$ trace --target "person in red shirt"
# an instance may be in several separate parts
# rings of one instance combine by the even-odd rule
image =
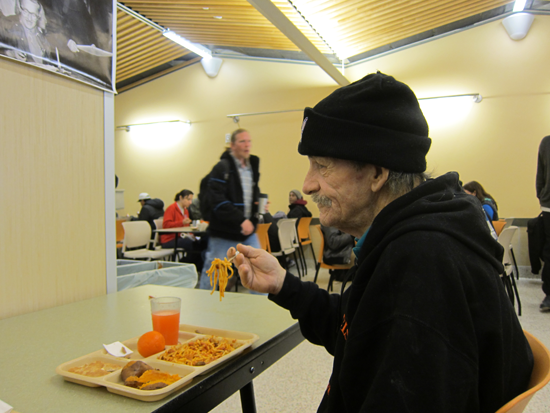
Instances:
[[[175,202],[168,207],[164,213],[163,228],[174,228],[178,227],[189,226],[192,220],[189,217],[189,213],[187,209],[192,202],[194,193],[190,190],[184,189],[175,195]],[[163,248],[173,248],[176,246],[175,241],[177,238],[177,247],[182,248],[189,252],[193,251],[194,239],[188,236],[182,237],[178,234],[160,234],[160,242]]]

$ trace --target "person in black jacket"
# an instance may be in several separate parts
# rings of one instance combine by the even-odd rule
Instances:
[[[321,225],[337,228],[356,237],[356,261],[350,275],[353,282],[339,294],[330,294],[313,283],[303,281],[281,268],[267,252],[242,245],[236,247],[241,253],[235,259],[243,284],[253,290],[269,293],[269,299],[288,310],[299,322],[302,334],[312,343],[323,345],[334,357],[333,370],[318,412],[493,413],[527,388],[533,365],[533,356],[515,312],[501,281],[503,248],[491,235],[484,215],[476,199],[462,190],[457,173],[451,172],[431,180],[424,174],[429,146],[428,127],[414,94],[407,85],[379,72],[335,91],[312,108],[305,109],[298,152],[309,157],[310,166],[302,188],[319,207]]]
[[[250,154],[251,146],[251,138],[249,132],[244,129],[238,129],[232,133],[230,149],[222,154],[218,163],[213,168],[208,183],[208,188],[213,206],[208,227],[209,239],[200,280],[200,289],[211,289],[210,280],[206,272],[215,258],[223,259],[229,247],[236,246],[238,242],[258,248],[260,245],[255,230],[258,219],[259,188],[258,184],[260,176],[259,169],[259,157]],[[234,282],[235,276],[229,282]],[[232,286],[228,284],[227,290]]]
[[[289,211],[287,215],[288,218],[293,218],[310,217],[312,216],[311,212],[307,209],[306,204],[307,206],[307,201],[303,199],[301,192],[296,189],[290,191],[289,196]]]
[[[542,214],[542,218],[544,230],[544,240],[542,250],[542,256],[544,263],[541,276],[543,283],[542,287],[545,297],[540,306],[540,310],[544,312],[550,311],[550,136],[546,136],[542,140],[539,146],[537,167],[536,180],[536,194],[539,201]]]
[[[152,200],[148,193],[139,193],[138,201],[142,206],[137,218],[132,220],[141,220],[149,222],[150,225],[153,231],[157,229],[154,220],[160,218],[164,216],[164,205],[163,201],[157,198]]]

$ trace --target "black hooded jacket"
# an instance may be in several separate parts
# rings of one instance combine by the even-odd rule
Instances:
[[[242,241],[248,237],[241,233],[241,223],[246,219],[244,215],[244,204],[243,191],[239,172],[233,158],[227,150],[219,159],[226,161],[220,161],[212,170],[208,184],[212,199],[213,208],[208,229],[212,236],[238,241]],[[253,182],[252,193],[252,215],[250,220],[256,228],[258,211],[259,189],[258,184],[260,176],[259,171],[259,157],[250,154],[249,160],[252,171],[252,178]],[[229,164],[229,170],[227,171],[227,164]]]
[[[299,320],[302,333],[311,342],[324,346],[334,357],[333,372],[318,412],[492,413],[526,389],[532,369],[532,354],[514,310],[505,292],[500,278],[503,249],[491,236],[477,200],[461,191],[457,173],[449,173],[425,183],[387,205],[376,217],[360,248],[351,285],[342,295],[328,293],[311,282],[303,282],[287,272],[282,291],[270,299],[291,311],[292,316]]]
[[[164,204],[162,200],[157,198],[158,199],[151,199],[145,200],[145,202],[139,213],[138,220],[143,220],[149,222],[153,231],[157,228],[153,220],[160,218],[164,216]]]

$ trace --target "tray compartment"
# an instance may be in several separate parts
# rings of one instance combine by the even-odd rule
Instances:
[[[144,360],[148,365],[164,373],[172,374],[178,374],[181,379],[164,388],[153,390],[142,390],[126,386],[122,380],[120,372],[111,375],[105,378],[103,385],[107,387],[108,391],[143,401],[154,401],[162,399],[167,395],[181,388],[190,382],[197,374],[196,370],[187,366],[162,363],[151,358]]]
[[[103,386],[107,377],[112,376],[120,376],[121,369],[127,364],[128,360],[118,358],[108,355],[102,355],[100,351],[98,351],[62,364],[56,368],[56,372],[64,376],[65,380],[69,381],[90,387],[98,387]],[[93,377],[71,372],[68,370],[74,367],[79,367],[96,361],[99,361],[120,366],[120,369],[103,376],[97,377]]]

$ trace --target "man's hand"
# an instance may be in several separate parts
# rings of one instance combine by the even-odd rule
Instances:
[[[238,269],[242,284],[247,288],[262,293],[278,294],[282,287],[286,274],[286,270],[282,268],[276,258],[264,250],[255,248],[241,244],[237,244],[237,250],[241,253],[235,257],[234,262]],[[235,248],[231,247],[227,252],[227,257],[233,257],[236,253]]]
[[[183,220],[183,224],[184,226],[188,225],[193,221],[189,218],[184,218]]]
[[[246,236],[247,236],[253,233],[254,231],[254,226],[250,220],[247,219],[241,223],[241,229],[242,227],[241,233]]]

